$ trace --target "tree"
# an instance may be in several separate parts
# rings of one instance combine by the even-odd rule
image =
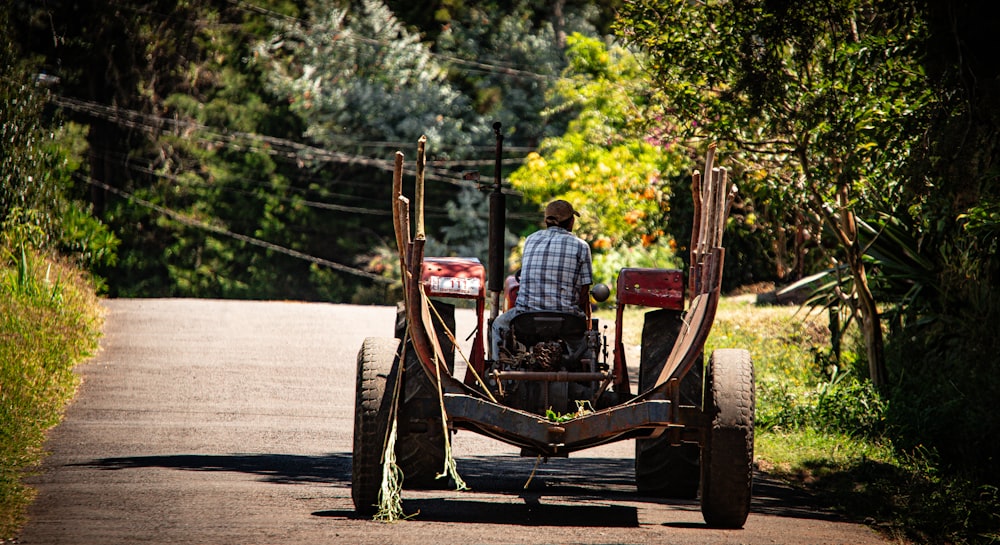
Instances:
[[[717,139],[736,149],[750,171],[761,169],[777,179],[775,199],[796,203],[796,213],[823,225],[832,235],[837,252],[831,257],[849,268],[854,293],[847,300],[861,317],[871,379],[879,388],[885,385],[884,343],[878,309],[869,282],[855,216],[869,213],[878,196],[897,193],[904,181],[898,168],[906,163],[911,149],[918,149],[923,108],[930,99],[928,83],[919,59],[927,28],[915,14],[916,3],[861,0],[770,2],[759,0],[692,2],[668,0],[628,2],[620,28],[627,40],[649,54],[649,68],[662,95],[663,113],[675,121],[683,136]]]
[[[21,60],[15,46],[6,33],[0,39],[0,100],[6,105],[0,113],[0,141],[4,142],[0,156],[0,226],[6,226],[9,221],[35,221],[37,229],[46,237],[54,235],[56,220],[53,213],[57,208],[58,192],[48,168],[50,164],[45,145],[50,138],[43,125],[42,112],[48,91],[37,79],[33,66]],[[0,25],[9,26],[7,7],[0,8]],[[38,211],[30,220],[29,211]]]
[[[510,176],[512,185],[523,193],[526,200],[541,205],[557,197],[571,201],[581,214],[576,232],[595,248],[595,261],[600,262],[601,254],[628,253],[630,249],[667,247],[666,255],[672,258],[665,230],[670,198],[668,179],[679,175],[686,161],[683,154],[665,147],[655,140],[629,134],[628,129],[642,113],[642,87],[647,84],[635,56],[620,47],[609,47],[599,40],[575,33],[567,38],[568,67],[553,90],[552,102],[556,104],[550,112],[569,112],[573,116],[564,135],[543,139],[539,152],[530,154],[522,167]]]
[[[79,169],[84,150],[78,145],[80,127],[72,123],[64,125],[44,113],[50,90],[46,86],[56,79],[33,62],[21,58],[17,47],[7,34],[0,38],[0,101],[7,106],[0,112],[0,139],[4,144],[0,156],[0,227],[7,242],[49,249],[58,248],[91,268],[114,263],[118,240],[106,227],[88,214],[86,205],[73,199],[70,176]],[[0,7],[0,27],[9,28],[9,6]]]
[[[461,157],[469,154],[471,145],[488,137],[488,124],[474,115],[468,99],[446,80],[446,71],[416,34],[411,34],[380,0],[364,0],[361,10],[353,12],[330,1],[319,3],[313,11],[310,24],[290,23],[257,51],[270,64],[272,89],[277,95],[288,97],[292,111],[309,121],[305,135],[331,148],[368,147],[391,149],[393,144],[412,143],[424,134],[443,157]]]
[[[450,77],[474,99],[475,108],[489,119],[502,122],[505,128],[505,146],[536,148],[543,137],[562,134],[568,120],[565,116],[545,115],[549,92],[566,65],[564,37],[560,42],[559,32],[575,31],[590,35],[596,34],[585,13],[563,18],[560,24],[541,1],[521,0],[508,7],[486,3],[460,10],[437,39],[435,47],[451,60]],[[477,59],[473,63],[462,59]]]

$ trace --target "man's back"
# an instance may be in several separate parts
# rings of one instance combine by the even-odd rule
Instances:
[[[551,311],[583,314],[580,304],[581,287],[592,284],[591,257],[589,246],[564,228],[558,227],[550,227],[544,230],[534,233],[526,239],[523,253],[520,283],[516,306],[519,311]]]

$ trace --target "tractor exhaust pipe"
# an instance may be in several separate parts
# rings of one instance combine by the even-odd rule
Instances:
[[[491,321],[497,317],[499,313],[500,296],[503,290],[505,262],[504,239],[506,219],[505,196],[502,191],[501,180],[502,155],[503,137],[500,122],[494,122],[493,127],[496,140],[495,157],[494,182],[489,198],[489,244],[487,269],[488,275],[487,287],[491,294]]]

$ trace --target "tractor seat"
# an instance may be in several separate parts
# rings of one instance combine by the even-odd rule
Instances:
[[[585,318],[579,315],[556,312],[534,311],[519,314],[511,320],[511,326],[514,336],[519,342],[529,347],[541,342],[561,339],[569,342],[582,338],[587,328],[587,322]]]

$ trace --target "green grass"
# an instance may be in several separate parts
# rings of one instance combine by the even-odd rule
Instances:
[[[59,422],[65,405],[74,395],[78,380],[72,370],[74,365],[92,355],[96,349],[102,319],[92,286],[72,267],[59,260],[47,258],[21,247],[14,250],[0,245],[0,540],[12,538],[25,519],[25,511],[33,496],[32,490],[23,484],[23,479],[38,463],[43,455],[45,432]]]

